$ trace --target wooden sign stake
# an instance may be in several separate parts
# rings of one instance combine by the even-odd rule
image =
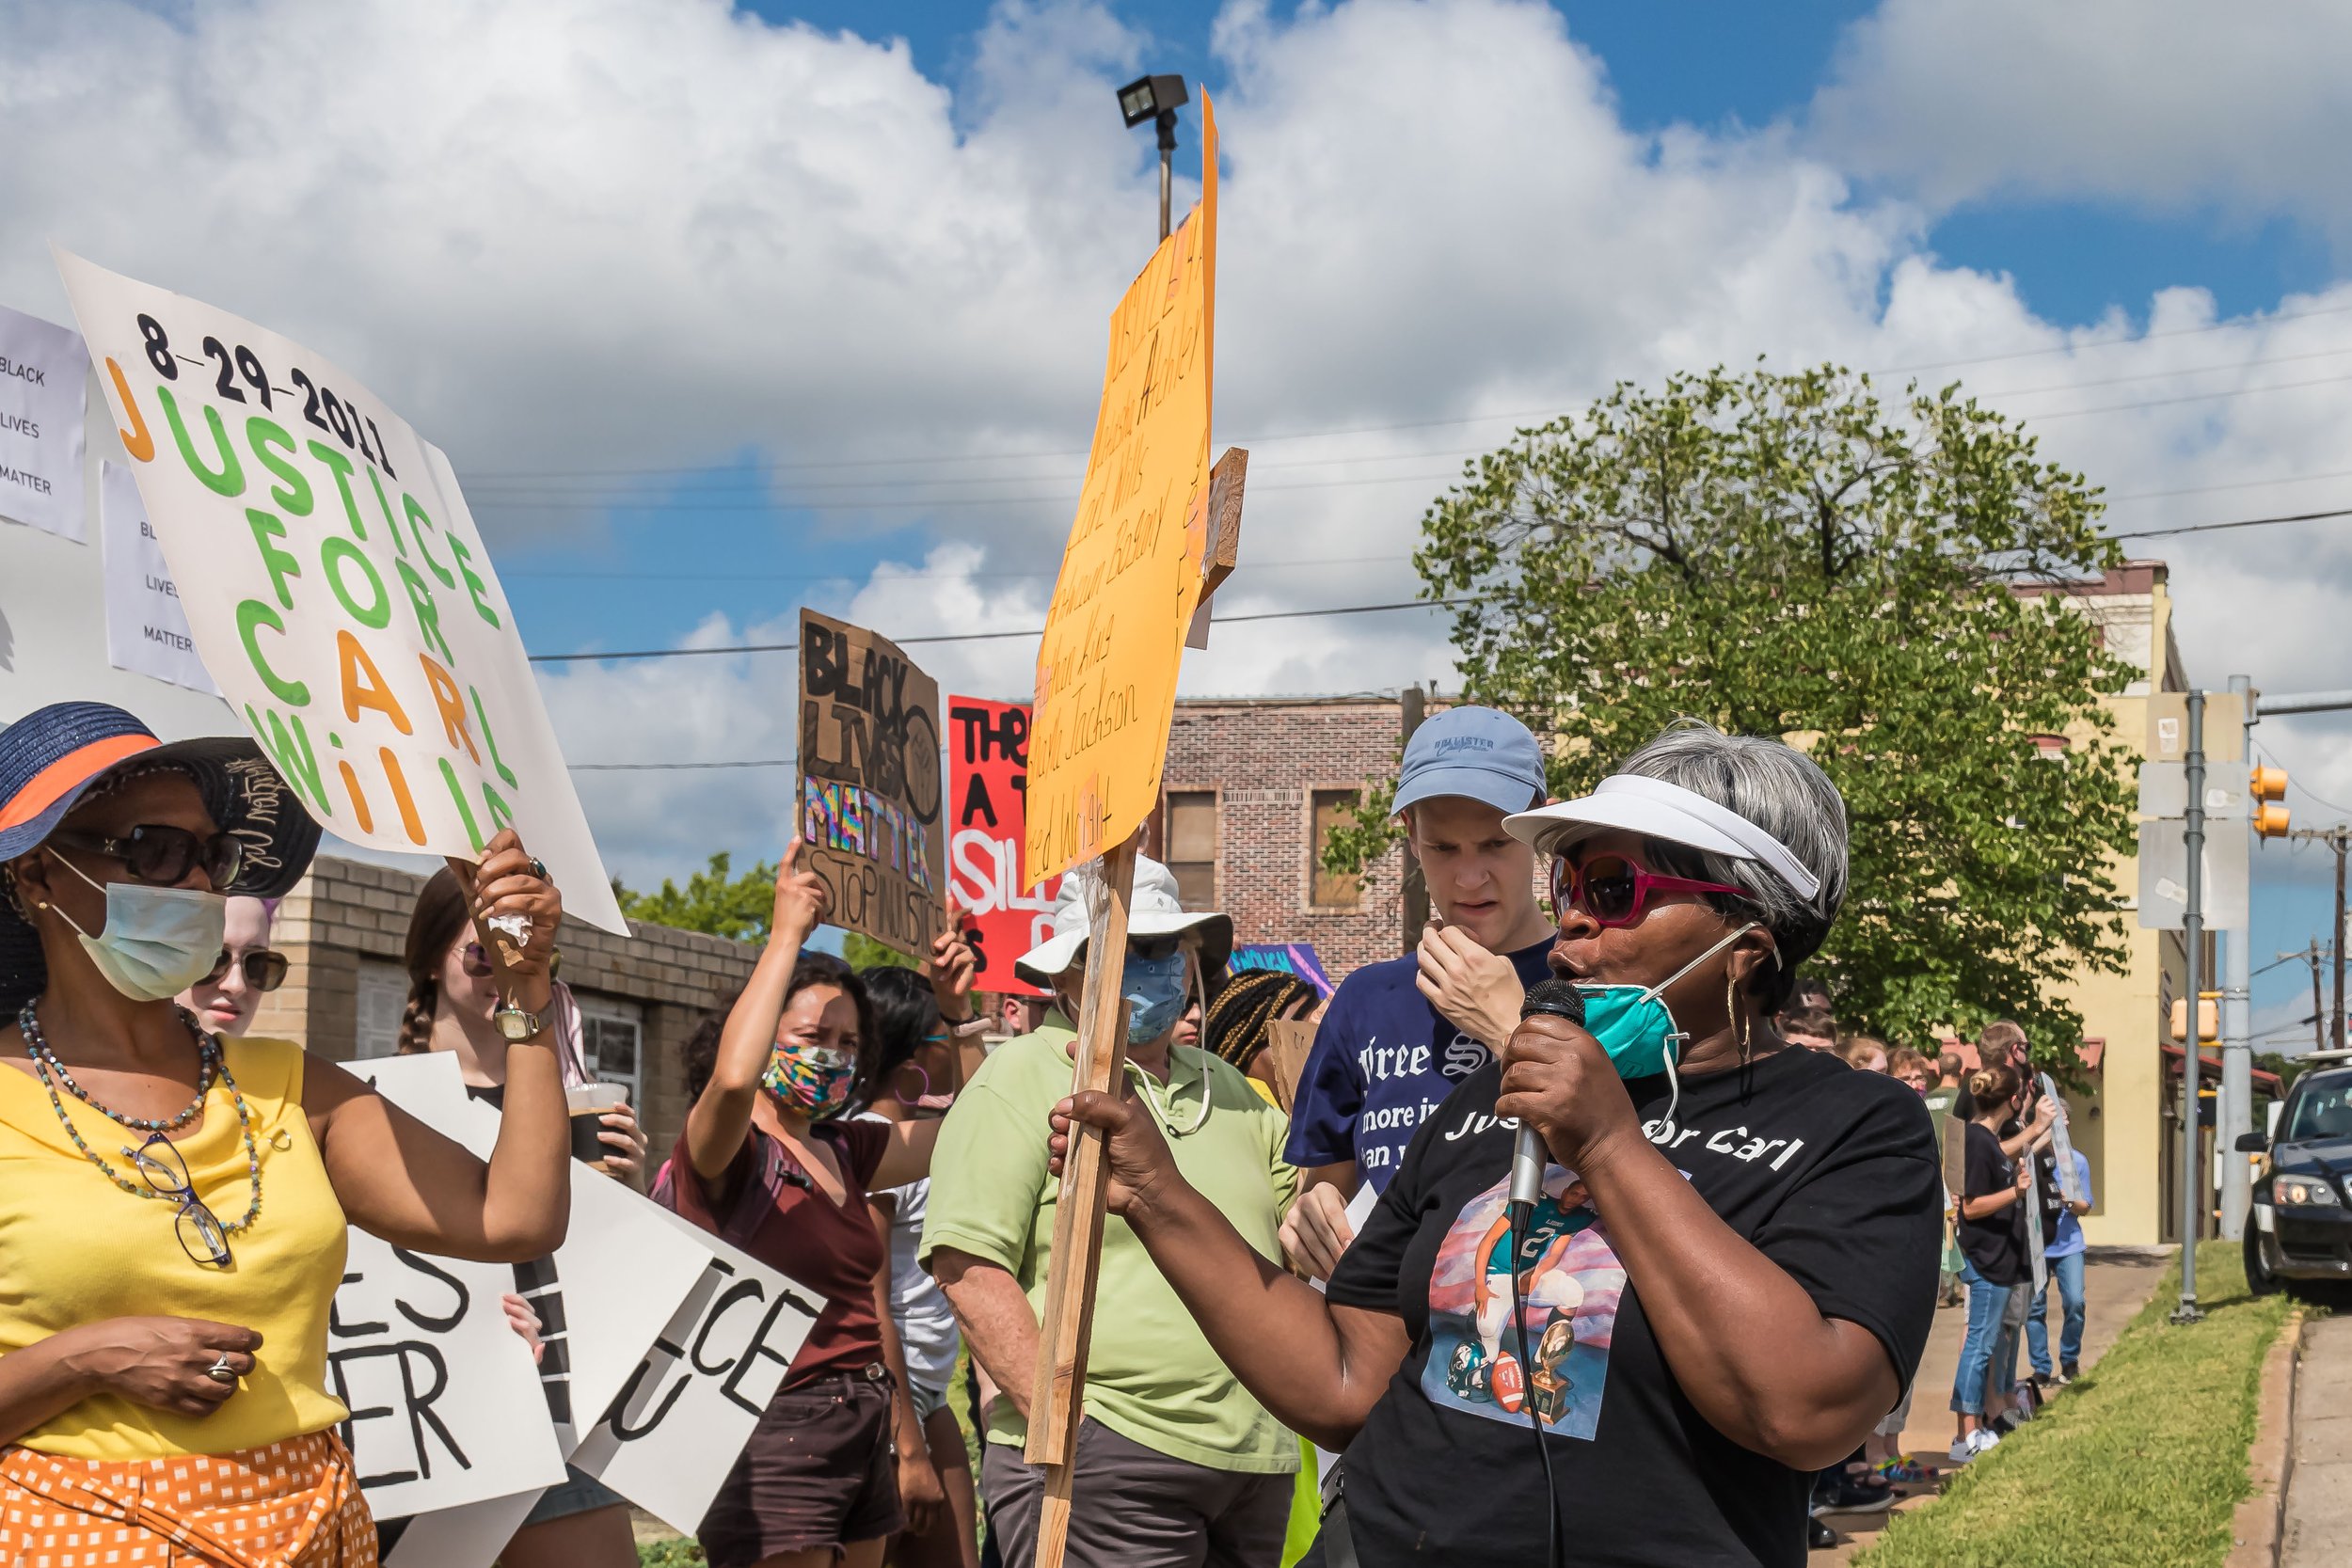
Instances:
[[[1074,1464],[1100,1256],[1108,1173],[1101,1131],[1089,1127],[1075,1130],[1067,1153],[1057,1209],[1025,1457],[1029,1464],[1046,1465],[1046,1483],[1039,1531],[1036,1568],[1061,1568],[1066,1549]],[[1073,1089],[1120,1093],[1126,1066],[1126,1006],[1120,991],[1139,832],[1111,849],[1097,863],[1090,896],[1088,945],[1073,1074]]]
[[[1237,562],[1248,454],[1246,449],[1229,448],[1212,467],[1207,506],[1207,536],[1203,555],[1201,594],[1187,632],[1185,647],[1201,650],[1208,646],[1212,595],[1231,575]]]

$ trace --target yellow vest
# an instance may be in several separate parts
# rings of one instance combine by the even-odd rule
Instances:
[[[116,1461],[256,1449],[337,1424],[347,1411],[327,1390],[327,1330],[332,1301],[343,1272],[347,1225],[301,1106],[305,1053],[290,1041],[224,1039],[227,1066],[248,1107],[261,1163],[262,1207],[252,1227],[228,1237],[233,1261],[226,1271],[192,1260],[175,1235],[176,1205],[124,1193],[88,1161],[69,1139],[40,1082],[14,1064],[0,1065],[0,1355],[22,1349],[67,1328],[118,1317],[165,1315],[210,1320],[249,1327],[263,1336],[256,1370],[215,1413],[199,1420],[107,1394],[86,1400],[15,1440],[27,1449],[66,1457]],[[215,1084],[197,1133],[177,1143],[199,1196],[225,1226],[242,1218],[249,1205],[248,1160],[227,1086]],[[60,1092],[83,1141],[130,1181],[142,1180],[122,1150],[146,1140]]]

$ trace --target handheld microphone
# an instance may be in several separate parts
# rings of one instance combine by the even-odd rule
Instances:
[[[1518,1129],[1508,1201],[1511,1206],[1529,1213],[1541,1196],[1543,1175],[1549,1154],[1540,1133],[1524,1120]],[[1553,977],[1538,982],[1528,990],[1522,1008],[1522,1020],[1543,1013],[1556,1016],[1581,1026],[1585,1017],[1584,998],[1572,983]]]

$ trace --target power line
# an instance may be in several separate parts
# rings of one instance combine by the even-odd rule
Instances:
[[[793,767],[797,760],[793,758],[750,760],[622,764],[618,763],[567,764],[569,771],[646,771],[709,770]]]
[[[811,582],[848,580],[853,573],[775,574],[735,572],[648,572],[581,570],[578,571],[524,571],[501,573],[501,580],[729,581]],[[978,571],[967,573],[909,572],[878,580],[887,584],[974,580],[1051,580],[1058,575],[1056,571]],[[1248,562],[1250,572],[1317,567],[1338,564],[1394,563],[1411,560],[1411,555],[1387,555],[1313,558]]]
[[[2111,536],[2119,539],[2135,538],[2142,539],[2333,518],[2352,515],[2352,507],[2307,513],[2173,527],[2166,529],[2121,531]]]
[[[529,656],[531,663],[596,662],[658,659],[692,657],[775,653],[797,650],[797,641],[771,643],[608,652],[595,652]],[[1486,602],[1479,597],[1335,607],[1212,617],[1214,626],[1455,607]],[[899,645],[911,645],[1041,637],[1043,627],[1009,631],[922,635],[891,639]]]

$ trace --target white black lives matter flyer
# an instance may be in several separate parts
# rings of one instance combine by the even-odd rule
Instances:
[[[101,527],[107,643],[111,665],[216,696],[219,692],[196,648],[185,612],[160,546],[149,524],[134,476],[122,466],[109,462],[101,465]]]
[[[83,474],[87,355],[79,333],[0,305],[0,515],[80,543],[87,540]]]

